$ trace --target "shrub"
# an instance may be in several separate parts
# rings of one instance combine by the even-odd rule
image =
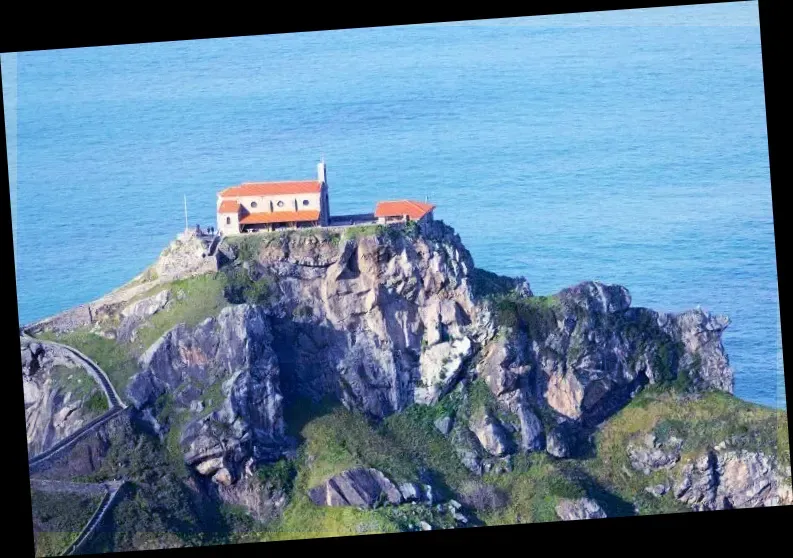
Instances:
[[[259,467],[257,471],[257,476],[263,485],[273,490],[279,490],[285,492],[291,491],[297,472],[293,462],[283,458],[275,462],[266,464]]]
[[[224,294],[227,300],[235,304],[249,303],[252,304],[262,304],[266,303],[272,292],[272,279],[266,276],[258,280],[253,280],[245,269],[240,267],[234,267],[226,271],[227,281],[224,290]]]
[[[104,394],[100,391],[95,391],[88,399],[85,403],[86,409],[92,413],[102,413],[108,410],[108,403],[106,398]]]

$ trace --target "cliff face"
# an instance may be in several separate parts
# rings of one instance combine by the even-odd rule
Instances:
[[[177,426],[161,423],[156,414],[162,410],[161,397],[167,396],[172,407],[188,416],[182,430],[175,433],[186,462],[203,475],[209,475],[220,484],[229,485],[239,477],[249,459],[265,460],[278,457],[285,442],[278,365],[272,349],[272,336],[269,322],[261,308],[243,304],[224,308],[217,318],[208,318],[192,329],[181,324],[169,331],[149,348],[138,360],[143,371],[132,377],[127,389],[128,399],[159,434],[163,429]]]
[[[347,405],[378,419],[399,411],[414,402],[432,403],[453,386],[477,348],[495,333],[489,313],[479,311],[471,291],[470,276],[473,270],[472,258],[452,230],[436,222],[415,236],[391,234],[321,242],[298,236],[277,238],[260,246],[248,269],[254,277],[266,277],[275,285],[270,305],[278,357],[287,392],[316,399],[326,394],[335,394]]]
[[[279,446],[289,447],[283,435],[282,399],[336,397],[349,408],[380,420],[415,403],[432,405],[461,382],[483,378],[504,409],[514,417],[511,423],[490,415],[468,426],[476,446],[461,451],[494,455],[544,450],[558,457],[575,456],[590,429],[625,405],[645,384],[674,383],[696,390],[732,390],[732,373],[719,338],[728,320],[696,310],[676,315],[631,307],[627,289],[588,281],[549,297],[534,297],[524,280],[498,277],[475,269],[470,255],[451,228],[436,221],[416,230],[384,229],[357,237],[294,234],[250,237],[224,247],[226,273],[243,285],[263,285],[257,304],[232,305],[192,329],[180,324],[166,333],[139,358],[140,372],[132,378],[127,391],[129,398],[158,432],[168,428],[156,419],[158,397],[170,393],[177,407],[191,416],[179,434],[186,461],[225,485],[239,478],[248,461],[278,457]],[[161,292],[131,304],[119,330],[125,332],[131,316],[141,316],[139,309],[160,309],[169,297]],[[210,413],[203,394],[216,385],[224,403]],[[509,431],[519,432],[519,444],[508,444]],[[482,460],[472,459],[471,470],[479,470]]]
[[[81,327],[134,358],[132,375],[120,386],[137,422],[155,434],[223,501],[248,505],[257,517],[269,517],[285,506],[285,490],[260,491],[255,481],[257,468],[294,455],[296,441],[287,436],[284,409],[289,402],[334,399],[378,425],[418,404],[432,410],[435,426],[464,470],[477,478],[489,471],[511,474],[514,457],[547,454],[556,458],[577,458],[589,450],[596,430],[651,385],[693,398],[712,392],[733,393],[733,374],[720,339],[730,320],[695,310],[672,315],[634,307],[625,287],[587,281],[550,296],[535,296],[524,279],[503,277],[475,268],[470,254],[452,229],[439,221],[418,226],[353,228],[340,233],[328,230],[255,235],[224,240],[209,260],[198,242],[187,238],[171,245],[149,271],[130,285],[88,306],[92,311],[76,326],[64,318],[41,322],[59,333]],[[730,505],[766,505],[790,500],[787,468],[755,448],[753,455],[740,452],[693,463],[651,491],[670,494],[693,509],[713,509]],[[23,371],[30,380],[29,438],[40,448],[80,426],[78,421],[64,428],[51,425],[70,399],[61,399],[34,377],[43,366],[35,350],[23,347]],[[679,466],[679,448],[632,443],[627,467],[652,473]],[[306,493],[315,494],[341,479],[359,478],[348,472],[332,471]],[[191,300],[189,277],[205,277],[202,299]],[[399,478],[394,482],[415,481],[431,490],[427,479]],[[399,484],[400,502],[410,500],[403,486]],[[344,503],[347,496],[322,500]],[[392,486],[386,477],[378,486]]]

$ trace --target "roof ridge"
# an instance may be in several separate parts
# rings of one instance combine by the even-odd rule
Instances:
[[[282,180],[260,181],[256,181],[242,182],[238,185],[261,184],[266,184],[287,183],[310,182],[320,182],[316,179],[300,179],[298,180]]]

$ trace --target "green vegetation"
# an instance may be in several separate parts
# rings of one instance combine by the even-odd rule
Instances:
[[[178,324],[183,323],[189,327],[193,327],[208,317],[216,316],[228,303],[224,297],[225,275],[220,273],[202,275],[172,282],[166,285],[157,287],[146,293],[148,297],[164,289],[169,289],[173,296],[166,308],[149,317],[144,324],[138,329],[135,341],[127,344],[94,333],[86,328],[82,328],[66,333],[57,333],[46,331],[36,334],[40,339],[59,342],[77,349],[96,362],[106,373],[119,394],[123,396],[124,391],[131,376],[138,372],[137,358],[160,337]]]
[[[100,504],[102,497],[65,493],[52,493],[32,490],[31,495],[34,529],[35,556],[59,556],[64,552],[80,533]]]
[[[318,227],[280,230],[270,232],[266,231],[228,237],[222,240],[232,248],[239,262],[252,262],[257,260],[262,249],[274,243],[281,243],[290,239],[299,238],[315,238],[322,242],[327,242],[337,246],[341,237],[340,233]]]
[[[543,296],[538,296],[523,298],[511,294],[497,297],[495,301],[495,307],[496,321],[500,326],[525,330],[531,339],[543,339],[556,325],[556,317],[561,308],[561,304],[557,295]]]
[[[228,268],[223,272],[226,278],[223,294],[228,301],[237,304],[245,303],[254,304],[266,304],[274,290],[274,279],[266,275],[258,280],[251,279],[248,271],[241,267],[234,266]]]
[[[233,250],[238,260],[243,261],[252,261],[256,260],[264,243],[267,238],[264,233],[256,233],[258,234],[241,235],[229,237],[224,239]]]
[[[98,531],[89,543],[88,553],[113,552],[174,546],[220,544],[233,542],[233,531],[240,526],[233,522],[240,517],[216,501],[188,487],[188,478],[156,438],[145,434],[139,434],[127,439],[113,442],[106,458],[97,472],[75,480],[86,482],[97,482],[120,477],[130,480],[124,493],[108,514],[107,519],[111,529]]]
[[[480,518],[488,525],[498,525],[558,521],[555,508],[561,498],[579,498],[586,495],[586,491],[579,485],[567,477],[563,471],[545,453],[532,453],[534,454],[516,456],[512,472],[504,474],[489,474],[485,476],[485,482],[503,491],[508,495],[507,504],[503,508],[484,512]]]
[[[341,236],[341,240],[345,240],[357,239],[367,237],[381,237],[388,233],[388,228],[386,225],[376,224],[371,224],[369,225],[363,225],[351,226],[344,229]]]
[[[471,284],[474,296],[478,298],[492,298],[505,295],[511,291],[514,287],[514,279],[496,274],[480,268],[474,268],[470,275]]]
[[[203,414],[208,414],[219,409],[225,400],[225,396],[222,390],[223,380],[217,380],[203,390],[203,394],[202,401],[204,405]]]
[[[268,487],[273,490],[278,490],[289,493],[293,487],[296,471],[294,463],[287,459],[282,458],[273,463],[260,466],[257,471],[257,475],[263,486]]]
[[[182,322],[188,327],[194,327],[206,318],[217,316],[221,309],[228,304],[224,296],[225,276],[221,273],[201,275],[169,283],[167,287],[171,292],[172,298],[166,307],[148,318],[145,324],[138,329],[135,341],[132,346],[132,350],[135,355],[141,354],[160,337],[166,332]]]
[[[84,407],[91,415],[99,415],[109,410],[109,405],[106,396],[100,391],[96,391],[84,402]]]

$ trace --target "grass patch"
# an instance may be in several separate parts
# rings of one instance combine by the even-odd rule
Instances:
[[[545,453],[531,453],[533,454],[516,456],[513,471],[505,474],[489,474],[484,477],[486,483],[503,491],[508,495],[508,503],[503,508],[482,513],[481,518],[487,525],[498,525],[559,521],[554,508],[562,498],[580,498],[586,494],[584,489],[566,477]]]
[[[407,458],[417,472],[421,470],[427,472],[432,479],[432,483],[442,497],[452,497],[465,483],[473,478],[472,474],[463,466],[450,442],[435,428],[434,423],[436,419],[449,414],[449,409],[442,406],[440,403],[433,406],[413,405],[402,412],[388,417],[381,426],[382,430],[392,442],[394,450]],[[454,405],[453,401],[446,405]]]
[[[237,259],[243,261],[256,261],[266,238],[263,232],[258,234],[240,235],[225,238],[224,240],[232,249]]]
[[[161,310],[148,318],[145,325],[141,326],[137,331],[136,339],[132,346],[133,354],[141,354],[160,337],[178,324],[183,323],[188,327],[194,327],[206,318],[217,316],[222,308],[229,304],[224,297],[225,277],[223,273],[211,273],[172,282],[168,285],[172,298],[165,309]]]
[[[31,498],[34,527],[34,534],[35,556],[58,556],[62,554],[80,533],[100,504],[102,497],[65,493],[54,493],[31,490]]]
[[[380,224],[371,224],[367,225],[359,225],[346,227],[341,234],[341,240],[345,240],[357,239],[367,237],[381,237],[388,234],[388,226]]]

